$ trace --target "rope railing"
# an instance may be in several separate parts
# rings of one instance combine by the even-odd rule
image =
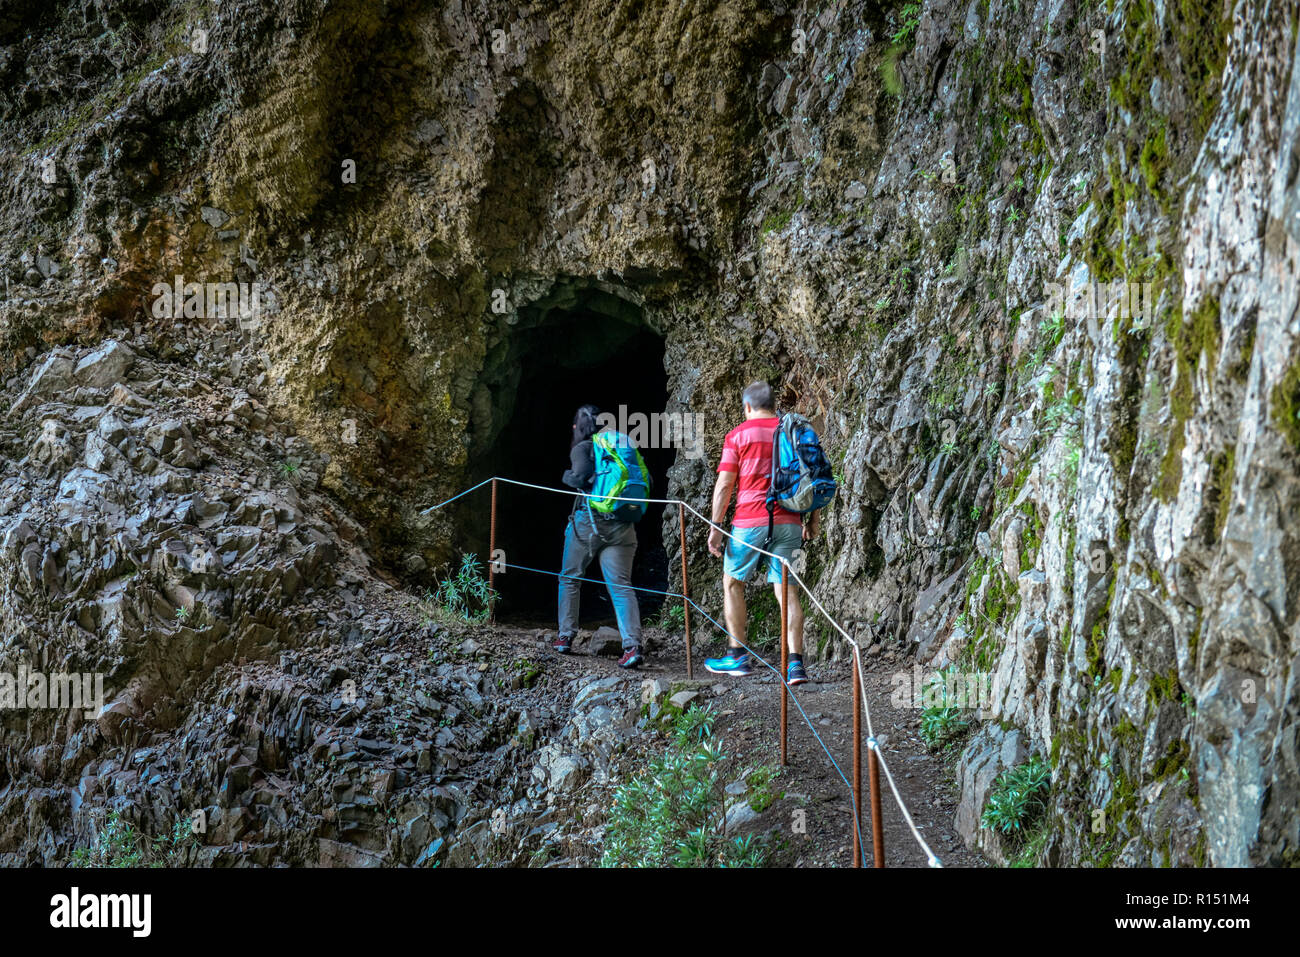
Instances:
[[[875,867],[886,866],[880,805],[879,770],[883,770],[891,793],[912,836],[926,856],[929,867],[942,867],[942,863],[925,841],[906,806],[875,733],[865,681],[860,644],[830,614],[786,558],[741,540],[683,500],[610,496],[611,501],[678,506],[682,555],[683,589],[681,593],[630,585],[617,585],[683,601],[688,676],[693,676],[689,611],[693,609],[777,675],[782,686],[780,740],[781,765],[786,765],[786,702],[791,699],[842,782],[853,793],[853,855],[855,867],[866,866],[861,823],[862,799],[860,759],[862,750],[861,717],[865,717]],[[684,515],[687,511],[721,534],[780,563],[782,574],[781,666],[779,670],[714,619],[690,595],[686,575]],[[792,688],[786,681],[788,609],[786,590],[792,578],[827,623],[849,643],[853,651],[853,780],[851,784],[814,726]],[[494,585],[495,561],[497,483],[502,483],[558,494],[586,498],[586,493],[493,476],[443,501],[421,510],[421,514],[430,514],[489,484],[492,494],[490,529],[489,583]],[[502,567],[578,581],[610,584],[593,579],[503,562]]]

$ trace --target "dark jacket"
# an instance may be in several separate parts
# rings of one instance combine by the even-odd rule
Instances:
[[[562,481],[568,486],[576,490],[585,492],[590,490],[594,481],[595,469],[594,450],[592,441],[588,439],[573,446],[570,453],[571,467],[563,472]]]
[[[595,474],[595,462],[593,442],[588,439],[574,445],[570,450],[571,467],[565,470],[562,477],[563,483],[578,491],[590,492]],[[575,513],[583,499],[575,496],[570,515]]]

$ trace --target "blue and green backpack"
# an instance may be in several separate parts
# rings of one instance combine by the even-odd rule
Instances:
[[[645,513],[647,503],[618,501],[618,498],[648,498],[651,485],[650,475],[640,452],[625,433],[607,429],[592,435],[595,471],[592,487],[587,499],[588,506],[596,512],[620,521],[638,522]]]
[[[825,507],[835,496],[837,489],[831,465],[824,453],[817,433],[807,418],[792,411],[781,416],[773,437],[769,486],[765,503],[769,518],[767,540],[771,540],[774,527],[774,510],[776,506],[795,513],[807,513]]]

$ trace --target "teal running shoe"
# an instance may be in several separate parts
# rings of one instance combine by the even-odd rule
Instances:
[[[742,649],[730,648],[723,657],[705,659],[705,666],[708,671],[715,673],[736,676],[748,676],[751,672],[748,653]]]

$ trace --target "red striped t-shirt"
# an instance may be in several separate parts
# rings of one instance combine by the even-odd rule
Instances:
[[[779,419],[775,417],[748,419],[730,431],[725,438],[718,472],[737,472],[737,503],[733,520],[734,526],[745,528],[766,525],[768,519],[765,502],[770,480],[771,456],[773,436],[779,425]],[[802,524],[801,515],[776,506],[774,510],[774,524]]]

